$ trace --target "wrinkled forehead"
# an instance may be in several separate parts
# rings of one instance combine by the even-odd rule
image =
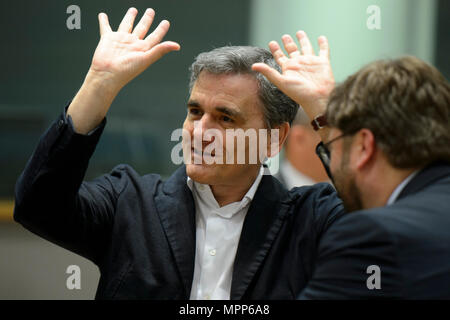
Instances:
[[[215,73],[203,70],[193,84],[193,88],[199,85],[203,87],[213,88],[218,89],[225,90],[229,92],[233,92],[234,94],[257,93],[259,88],[258,87],[258,82],[256,78],[253,74],[247,73]]]
[[[189,99],[195,101],[204,107],[216,107],[222,104],[229,105],[240,109],[241,112],[257,112],[262,114],[258,83],[255,77],[250,74],[216,74],[206,71],[202,71],[193,86]]]

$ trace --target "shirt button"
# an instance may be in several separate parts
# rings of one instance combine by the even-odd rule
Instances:
[[[211,256],[215,256],[216,254],[216,250],[214,249],[210,250],[209,252]]]

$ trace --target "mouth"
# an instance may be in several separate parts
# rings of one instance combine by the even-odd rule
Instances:
[[[216,159],[216,157],[220,157],[220,154],[216,153],[214,150],[211,152],[205,152],[204,150],[200,150],[193,148],[191,148],[191,156],[192,158],[202,160],[202,164],[204,159],[208,159],[208,160],[212,159]]]
[[[204,151],[205,150],[200,150],[193,148],[191,148],[191,153],[197,155],[202,156],[202,155],[206,157],[215,157],[216,155],[216,154],[215,150],[209,153]],[[219,154],[217,154],[217,156],[222,156]]]

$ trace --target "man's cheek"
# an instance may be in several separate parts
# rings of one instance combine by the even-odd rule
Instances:
[[[193,140],[192,133],[184,127],[182,131],[182,143],[183,159],[185,164],[191,164],[192,162],[192,155],[193,157],[192,150],[192,142]]]
[[[245,152],[245,150],[239,150],[241,149],[238,144],[237,142],[237,138],[233,136],[232,136],[227,139],[225,139],[224,144],[224,160],[226,164],[236,164],[237,162],[237,157],[240,152]]]

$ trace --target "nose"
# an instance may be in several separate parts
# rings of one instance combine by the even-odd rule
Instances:
[[[204,114],[201,118],[200,120],[194,121],[194,128],[193,132],[194,140],[201,141],[204,146],[210,143],[214,140],[214,136],[213,135],[211,140],[211,138],[207,131],[214,128],[214,121],[212,118],[209,114]]]

